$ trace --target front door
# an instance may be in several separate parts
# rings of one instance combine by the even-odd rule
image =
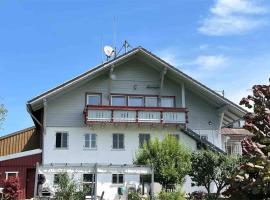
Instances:
[[[35,179],[35,174],[36,170],[33,168],[29,168],[28,170],[27,168],[26,181],[26,198],[29,199],[33,198],[34,196]]]

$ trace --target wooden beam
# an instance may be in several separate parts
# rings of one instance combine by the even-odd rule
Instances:
[[[186,107],[185,96],[185,86],[183,82],[181,85],[181,99],[182,97],[181,102],[182,100],[181,104],[182,102],[182,107],[185,108]]]
[[[164,82],[164,77],[167,72],[167,67],[164,67],[162,71],[160,73],[160,88],[159,97],[162,95]]]

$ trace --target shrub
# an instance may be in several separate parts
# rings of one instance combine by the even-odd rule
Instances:
[[[4,199],[9,200],[18,200],[20,192],[20,188],[19,179],[16,177],[12,177],[8,178],[8,179],[4,181],[3,187]]]
[[[185,200],[184,194],[183,193],[179,191],[173,192],[165,192],[164,190],[160,192],[158,196],[158,200]]]

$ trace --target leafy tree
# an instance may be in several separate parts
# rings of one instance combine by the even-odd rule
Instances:
[[[270,85],[254,85],[253,88],[253,94],[241,100],[240,105],[245,105],[248,109],[253,109],[253,113],[249,112],[244,116],[245,122],[244,128],[248,130],[255,135],[250,139],[244,139],[242,142],[242,149],[244,160],[237,169],[230,180],[230,186],[228,190],[224,193],[229,196],[233,199],[268,199],[270,196],[270,127]]]
[[[0,104],[0,129],[2,124],[2,123],[5,119],[7,113],[7,109],[5,108],[3,104]]]
[[[193,182],[193,186],[202,186],[206,188],[209,198],[210,196],[210,188],[211,184],[215,185],[217,189],[216,194],[210,199],[218,199],[222,190],[228,185],[227,179],[236,167],[238,162],[238,158],[234,157],[228,156],[222,153],[218,153],[211,151],[197,151],[192,154],[191,160],[192,164],[192,168],[189,174]]]
[[[76,181],[69,177],[67,173],[59,173],[57,177],[56,184],[57,184],[55,188],[56,188],[55,197],[56,200],[84,200],[87,193],[88,193],[88,189],[87,191],[82,189],[82,187],[80,187]]]
[[[154,171],[155,181],[159,182],[165,189],[170,188],[170,186],[174,186],[176,184],[183,184],[184,178],[188,173],[190,169],[191,165],[190,158],[191,155],[189,150],[182,145],[174,136],[167,135],[164,140],[160,141],[156,138],[156,139],[150,141],[148,145],[144,144],[143,148],[138,150],[134,163],[140,165],[149,165],[154,167]]]

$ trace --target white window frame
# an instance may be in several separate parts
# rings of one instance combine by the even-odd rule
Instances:
[[[125,174],[119,173],[113,173],[112,176],[112,184],[115,185],[121,185],[125,183]],[[119,175],[123,175],[123,183],[119,183]],[[113,175],[117,175],[117,182],[115,183],[113,183]]]
[[[112,136],[112,150],[117,150],[115,151],[119,150],[120,151],[125,150],[125,134],[123,133],[113,133]],[[114,134],[119,135],[123,135],[123,148],[119,148],[119,138],[118,136],[118,142],[117,140],[118,146],[117,144],[118,147],[116,148],[114,148],[113,143],[113,135],[116,135]]]
[[[65,131],[56,131],[55,136],[55,149],[59,149],[62,150],[60,149],[64,150],[69,148],[69,132]],[[61,133],[61,147],[57,147],[56,145],[56,141],[57,133]],[[63,136],[62,136],[64,133],[67,134],[67,147],[63,147]]]
[[[6,177],[5,177],[7,181],[9,176],[7,175],[9,174],[16,174],[15,178],[16,177],[18,177],[19,172],[17,171],[6,171],[5,173]]]
[[[175,106],[175,97],[171,96],[161,96],[160,99],[160,106],[163,107],[174,108]],[[169,106],[162,106],[162,99],[172,99],[173,101],[173,105],[168,107]]]
[[[132,106],[135,107],[144,107],[145,103],[144,102],[144,96],[128,96],[127,101],[127,106],[131,107],[133,107],[129,105],[130,98],[141,98],[142,100],[142,105],[140,106]]]
[[[96,106],[101,105],[102,97],[101,99],[101,94],[87,94],[86,97],[86,105],[91,105],[91,104],[88,103],[88,97],[93,96],[98,96],[99,98],[99,103],[97,105],[93,105],[94,106]]]
[[[90,173],[83,173],[82,176],[82,186],[85,184],[90,184],[92,187],[92,183],[93,184],[95,188],[95,184],[96,180],[95,181],[96,178],[95,173],[88,172]],[[84,180],[84,175],[86,174],[92,174],[92,182],[90,181],[91,182],[85,181]],[[92,194],[90,196],[92,196],[94,193],[94,191],[92,191]],[[90,195],[88,195],[86,195],[88,196]]]
[[[97,134],[95,133],[85,133],[84,136],[84,146],[83,144],[84,149],[95,150],[97,149]],[[95,147],[92,147],[92,135],[95,135],[96,137],[95,143]],[[85,146],[86,140],[86,135],[89,135],[89,147],[87,147]]]
[[[158,96],[145,96],[144,101],[144,106],[147,107],[158,107],[159,101],[159,100]],[[151,99],[155,98],[156,100],[156,105],[154,106],[147,106],[146,103],[148,98],[150,99],[153,98]]]
[[[116,106],[112,104],[113,97],[124,97],[125,99],[125,105],[119,105],[122,106],[127,106],[128,104],[127,100],[127,96],[125,95],[110,95],[110,105],[112,106]],[[118,105],[117,104],[117,106],[118,106]]]

